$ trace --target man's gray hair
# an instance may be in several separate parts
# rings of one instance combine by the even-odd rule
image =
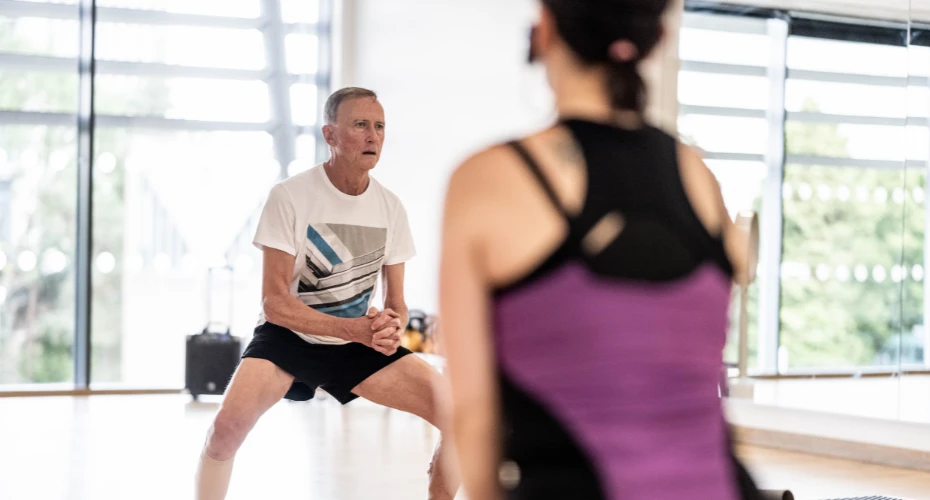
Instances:
[[[377,94],[373,91],[367,89],[356,87],[347,87],[334,92],[326,101],[324,109],[324,116],[326,124],[333,124],[336,122],[339,108],[343,101],[360,98],[378,98]]]

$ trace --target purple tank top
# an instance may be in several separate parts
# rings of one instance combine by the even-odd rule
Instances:
[[[732,274],[720,239],[711,237],[695,217],[681,185],[675,155],[663,156],[677,147],[673,139],[653,129],[631,132],[585,122],[567,122],[584,151],[589,171],[589,199],[581,215],[568,218],[571,232],[562,247],[528,278],[494,294],[493,325],[505,423],[505,459],[515,462],[522,474],[518,485],[511,485],[511,498],[678,500],[688,499],[733,500],[739,497],[718,385],[726,337]],[[627,228],[599,257],[582,256],[577,242],[604,214],[612,210],[624,214]],[[557,199],[527,152],[514,144],[555,204]],[[642,155],[622,169],[610,164],[611,158],[629,156],[632,148]]]
[[[687,278],[670,284],[617,283],[592,274],[581,265],[570,263],[526,288],[497,300],[494,306],[494,327],[499,368],[515,384],[552,413],[588,454],[608,499],[678,500],[692,498],[727,500],[736,498],[729,459],[722,409],[717,390],[726,330],[730,279],[711,264],[700,268]]]

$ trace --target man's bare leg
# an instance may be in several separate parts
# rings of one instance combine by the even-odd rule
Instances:
[[[428,473],[430,478],[428,491],[430,500],[450,500],[454,498],[459,484],[459,480],[454,475],[449,473],[450,469],[449,465],[450,453],[441,434],[439,443],[435,449],[433,456],[429,465]]]
[[[283,398],[293,382],[293,377],[269,361],[255,358],[245,358],[239,365],[227,390],[222,404],[208,433],[197,471],[195,482],[196,500],[223,500],[227,492],[231,475],[234,456],[257,421],[266,411]]]
[[[435,451],[430,467],[429,500],[453,500],[459,485],[459,480],[449,469],[448,461],[444,458],[447,452],[442,438],[449,428],[449,423],[451,404],[447,380],[441,374],[415,355],[407,355],[371,376],[353,389],[353,393],[378,404],[417,415],[436,427],[441,433],[440,442]]]

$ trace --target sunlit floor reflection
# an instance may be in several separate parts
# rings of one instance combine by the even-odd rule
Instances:
[[[22,398],[0,398],[0,499],[58,500],[191,499],[193,471],[206,430],[218,405],[218,398],[195,403],[182,395]],[[237,457],[229,499],[413,500],[426,498],[426,469],[438,432],[415,417],[358,400],[344,408],[330,398],[304,403],[279,403],[257,425]],[[794,489],[801,500],[872,494],[896,495],[916,500],[930,498],[930,474],[747,447],[741,450],[763,486]]]

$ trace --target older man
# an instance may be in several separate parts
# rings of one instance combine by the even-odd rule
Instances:
[[[279,183],[270,191],[253,243],[264,253],[261,320],[224,397],[224,401],[208,433],[197,473],[197,499],[204,500],[224,499],[227,490],[235,454],[260,416],[281,399],[309,400],[320,387],[345,405],[360,396],[376,403],[418,415],[444,432],[448,414],[444,378],[426,363],[400,346],[400,329],[406,324],[408,311],[404,297],[404,263],[416,254],[405,210],[399,199],[369,175],[379,161],[385,134],[384,111],[374,91],[348,87],[334,93],[326,102],[323,132],[331,154],[329,161]],[[444,478],[440,444],[430,471],[429,499],[452,499],[456,487]],[[380,312],[370,305],[379,276],[383,276],[384,310]]]

